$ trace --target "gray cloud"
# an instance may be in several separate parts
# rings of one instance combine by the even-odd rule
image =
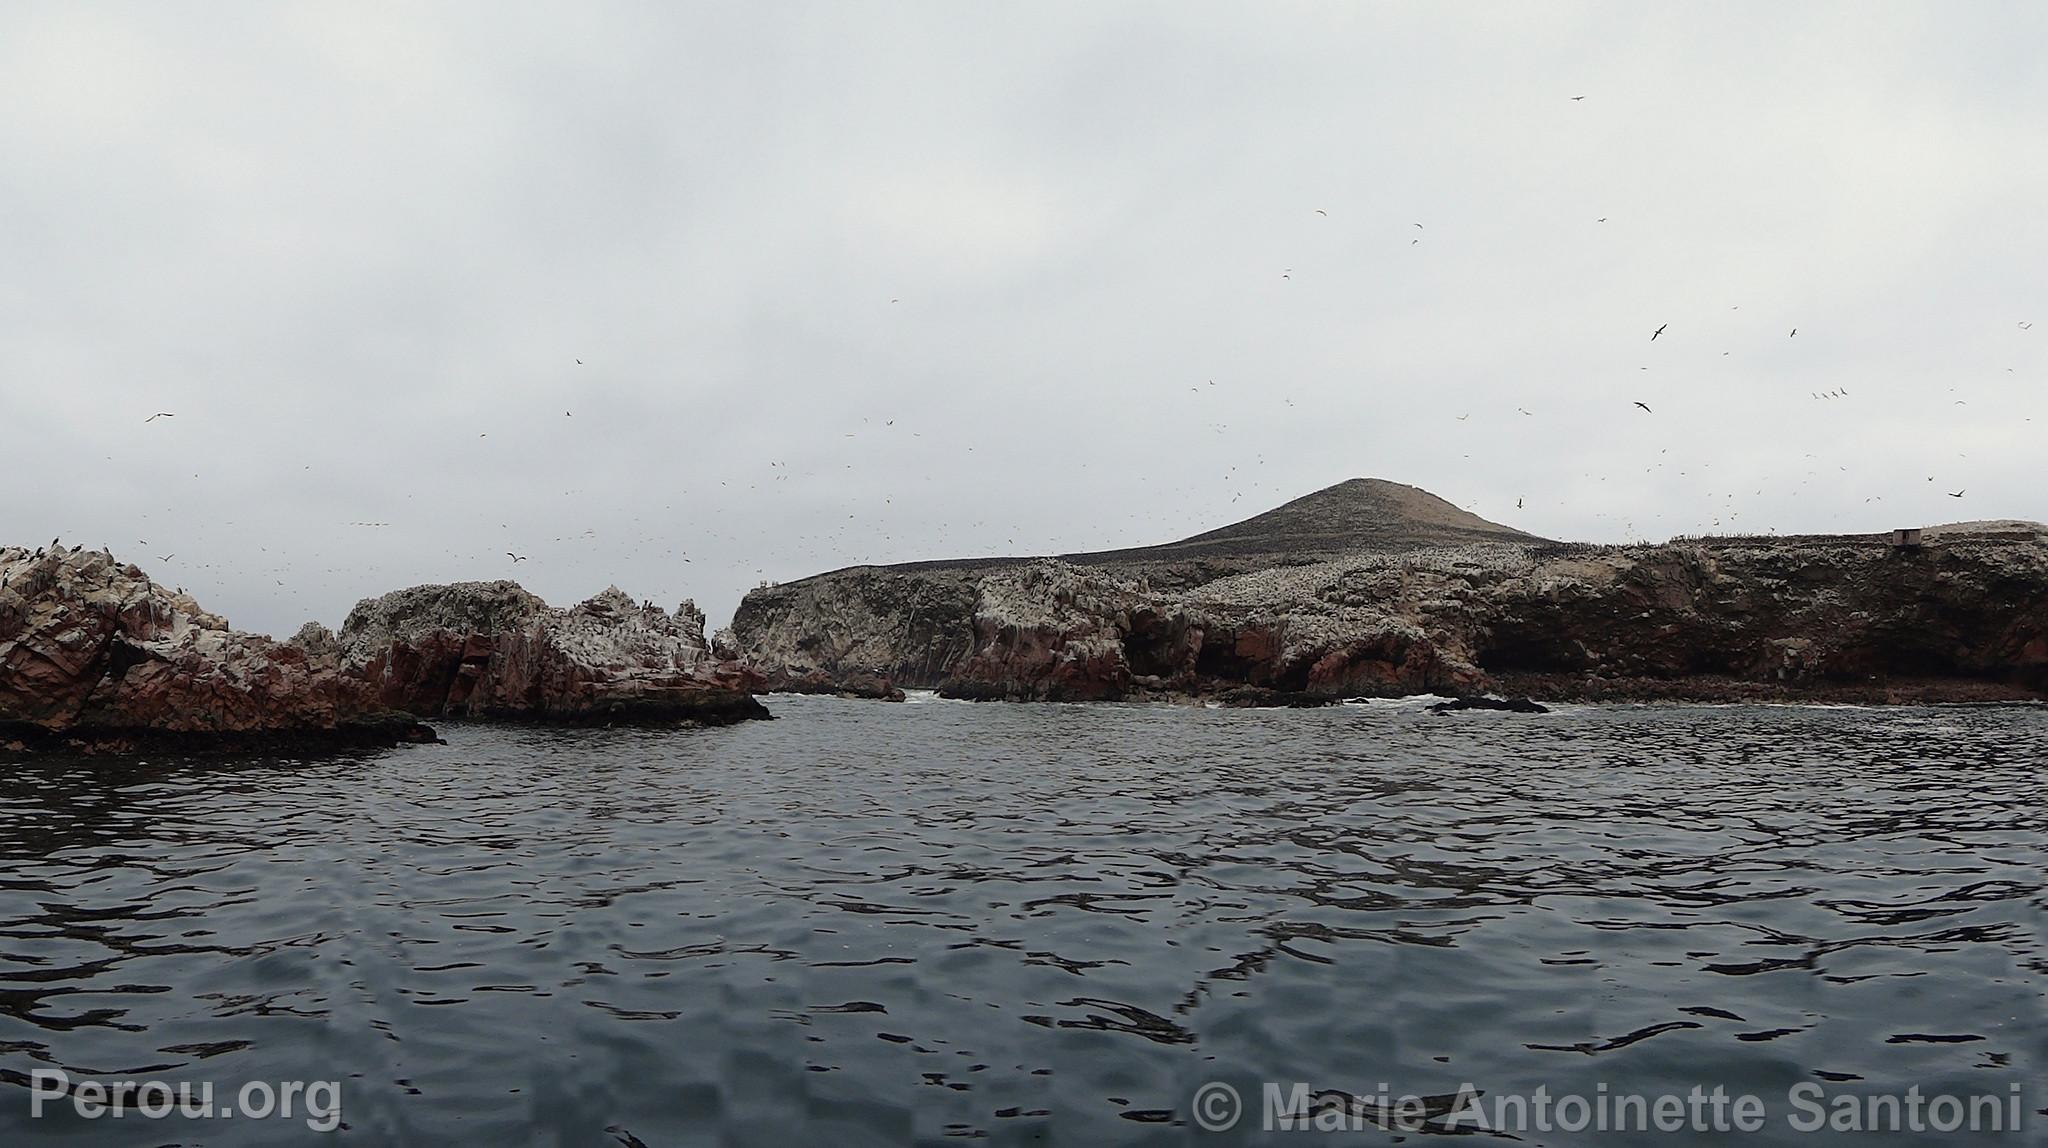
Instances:
[[[1413,481],[1487,516],[1549,535],[1610,540],[1712,530],[1863,530],[1955,518],[2048,516],[2039,490],[2048,362],[2048,149],[2041,145],[2048,13],[2031,5],[1140,5],[23,5],[0,10],[0,420],[14,479],[0,493],[6,540],[106,542],[248,627],[286,632],[308,616],[334,623],[357,597],[423,581],[512,576],[556,602],[616,584],[667,603],[695,595],[718,620],[748,586],[856,562],[1145,544],[1215,526],[1348,476]]]

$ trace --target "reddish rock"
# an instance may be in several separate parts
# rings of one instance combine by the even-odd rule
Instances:
[[[884,675],[854,671],[835,676],[819,669],[792,672],[784,667],[766,677],[769,692],[821,695],[900,702],[907,696]]]
[[[374,690],[294,646],[234,630],[184,594],[155,584],[133,565],[121,564],[104,552],[61,549],[35,552],[11,547],[0,551],[0,724],[10,745],[116,751],[159,747],[198,750],[254,750],[322,745],[384,744],[433,738],[432,731],[378,703]]]
[[[703,634],[703,614],[686,601],[673,616],[650,603],[637,603],[615,588],[568,609],[553,608],[511,581],[416,587],[357,604],[338,637],[344,669],[368,684],[384,703],[420,716],[528,719],[583,724],[629,721],[663,722],[685,720],[714,724],[770,716],[753,695],[768,688],[767,680],[748,666],[712,655]]]
[[[1905,552],[1874,536],[1697,540],[1653,546],[1499,545],[1378,554],[1232,575],[1190,587],[1162,589],[1142,577],[1051,560],[966,572],[952,567],[821,576],[742,604],[747,627],[736,644],[773,672],[802,657],[811,676],[887,671],[955,697],[1073,701],[1188,696],[1228,700],[1429,693],[1468,694],[1524,680],[1514,692],[1567,696],[1914,700],[2048,696],[2048,530],[1949,530],[1919,549]]]

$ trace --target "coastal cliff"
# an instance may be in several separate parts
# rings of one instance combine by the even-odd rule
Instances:
[[[296,646],[233,630],[186,594],[157,584],[134,565],[120,562],[106,552],[52,546],[44,549],[0,548],[0,747],[11,750],[62,749],[75,752],[288,750],[433,740],[433,730],[381,703],[367,685]]]
[[[573,724],[684,721],[715,725],[770,716],[753,695],[768,688],[765,679],[748,667],[713,655],[703,633],[704,614],[686,600],[673,615],[612,588],[570,608],[554,608],[511,581],[421,586],[362,601],[349,613],[338,636],[314,625],[301,630],[293,642],[310,651],[332,651],[343,673],[366,683],[383,704],[418,716],[540,720]]]
[[[1169,546],[1054,559],[925,564],[840,571],[750,593],[737,612],[728,642],[770,679],[881,678],[958,697],[1052,700],[1200,697],[1247,704],[1314,703],[1347,696],[1508,691],[1564,699],[1685,698],[1703,700],[1786,698],[1875,701],[1999,699],[2048,695],[2048,529],[2025,523],[1973,524],[1929,531],[1924,545],[1897,548],[1882,536],[1704,539],[1634,547],[1558,544],[1477,519],[1447,521],[1442,502],[1413,488],[1356,479],[1247,522]]]

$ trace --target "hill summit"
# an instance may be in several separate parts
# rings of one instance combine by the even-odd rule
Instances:
[[[1255,557],[1298,560],[1364,551],[1393,551],[1488,542],[1531,544],[1547,540],[1474,515],[1419,487],[1375,478],[1355,478],[1321,489],[1243,521],[1164,545],[1064,556],[1070,561],[1089,564],[1166,562],[1218,558],[1242,559]]]

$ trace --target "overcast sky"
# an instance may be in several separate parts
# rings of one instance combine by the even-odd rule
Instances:
[[[1084,550],[1164,541],[1229,522],[1349,476],[1412,482],[1490,518],[1554,537],[1607,540],[1718,530],[1859,531],[1959,519],[2048,515],[2048,6],[2028,3],[1827,4],[869,3],[92,4],[9,1],[0,19],[0,542],[105,544],[244,627],[286,635],[309,617],[335,625],[358,598],[422,582],[512,577],[559,605],[616,585],[669,606],[691,595],[722,623],[747,587],[859,562]]]

